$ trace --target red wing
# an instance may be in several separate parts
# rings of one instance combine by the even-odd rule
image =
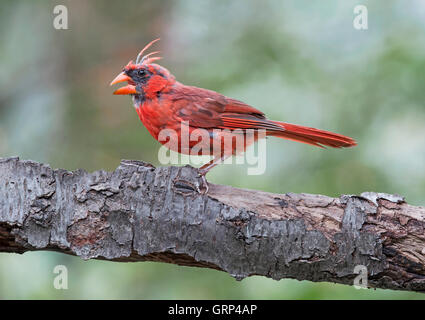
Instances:
[[[225,112],[228,113],[249,114],[258,116],[262,118],[264,118],[264,113],[259,110],[244,103],[235,99],[227,98],[226,99],[227,103],[225,107]]]
[[[222,113],[222,109],[219,104],[211,103],[201,98],[197,97],[186,97],[173,101],[173,109],[174,118],[178,121],[182,121],[189,122],[190,127],[209,128],[218,128],[221,124],[220,114]]]
[[[327,146],[338,148],[355,146],[356,142],[352,138],[326,131],[313,128],[290,124],[266,119],[262,112],[237,100],[231,99],[212,91],[193,87],[181,86],[173,94],[173,108],[174,120],[181,121],[188,121],[191,127],[230,129],[234,130],[239,129],[264,129],[270,135],[305,143],[320,147]]]
[[[261,128],[265,125],[270,125],[271,123],[265,119],[264,114],[260,111],[240,101],[226,97],[213,91],[194,87],[185,86],[178,89],[178,93],[173,92],[173,111],[175,119],[182,121],[188,121],[191,127],[208,128],[226,128],[230,129]]]
[[[223,114],[221,117],[222,122],[222,126],[219,128],[236,130],[237,129],[261,129],[269,131],[283,131],[283,128],[272,121],[268,120],[264,118],[258,118],[257,116],[250,114]]]

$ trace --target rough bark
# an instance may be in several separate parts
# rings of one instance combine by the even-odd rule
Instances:
[[[54,250],[88,259],[94,258],[121,261],[158,261],[189,266],[206,267],[224,271],[239,279],[252,275],[261,275],[275,279],[292,278],[303,280],[335,282],[352,285],[357,274],[354,270],[357,265],[367,266],[369,287],[425,292],[425,239],[424,230],[425,208],[408,205],[401,196],[367,192],[360,195],[343,195],[338,198],[308,194],[274,194],[253,190],[246,190],[211,184],[209,193],[204,195],[197,192],[200,181],[196,170],[190,167],[154,167],[144,162],[123,160],[114,172],[98,171],[91,173],[81,170],[71,172],[62,169],[54,170],[47,165],[15,158],[0,159],[0,251],[20,253],[35,250]]]

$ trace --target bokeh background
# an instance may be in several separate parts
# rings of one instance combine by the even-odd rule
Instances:
[[[281,139],[269,139],[267,145],[267,170],[262,176],[247,176],[245,165],[222,165],[208,174],[211,182],[278,193],[293,192],[321,193],[331,196],[376,191],[403,194],[411,204],[424,205],[425,181],[425,2],[421,0],[403,1],[362,1],[368,8],[370,29],[361,31],[353,28],[353,8],[359,1],[246,1],[185,0],[181,1],[20,1],[0,1],[0,157],[14,156],[48,163],[55,168],[98,170],[114,170],[122,159],[140,159],[159,165],[157,155],[159,147],[139,121],[128,96],[113,96],[109,82],[146,43],[159,36],[162,40],[154,49],[160,49],[164,58],[161,62],[183,83],[211,89],[243,101],[261,109],[271,118],[339,132],[357,138],[359,146],[348,150],[323,150]],[[292,280],[276,281],[255,276],[238,282],[226,274],[211,270],[176,266],[158,263],[120,263],[100,261],[87,261],[53,252],[39,252],[20,255],[0,253],[0,299],[44,298],[67,299],[139,298],[144,299],[180,298],[261,299],[376,299],[381,298],[424,299],[425,295],[387,290],[357,290],[348,286]],[[53,289],[53,268],[59,264],[67,265],[69,273],[69,290]],[[53,29],[53,8],[59,4],[67,5],[69,30]]]

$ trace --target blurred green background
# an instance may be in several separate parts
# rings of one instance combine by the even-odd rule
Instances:
[[[163,39],[155,46],[164,58],[161,63],[183,83],[211,89],[243,101],[263,110],[269,118],[330,130],[357,138],[358,147],[347,150],[325,150],[278,139],[269,139],[267,145],[267,171],[262,176],[247,176],[245,165],[222,165],[209,174],[209,181],[245,188],[253,188],[276,193],[295,192],[318,193],[333,196],[373,191],[402,194],[410,204],[423,205],[425,189],[425,1],[362,1],[368,8],[370,29],[360,31],[353,28],[353,8],[359,1],[212,1],[72,1],[0,1],[0,157],[14,156],[48,163],[55,168],[98,170],[114,170],[122,159],[140,159],[159,165],[157,155],[159,146],[139,121],[129,97],[113,96],[109,83],[129,60],[148,42],[157,37]],[[57,253],[39,252],[20,255],[0,253],[0,299],[43,298],[127,298],[312,299],[332,298],[373,299],[383,298],[424,299],[425,295],[387,290],[357,290],[348,286],[292,280],[275,281],[254,276],[238,282],[226,274],[211,270],[176,266],[158,263],[122,263],[99,261],[87,261]],[[53,289],[53,268],[59,264],[67,265],[69,273],[69,290]],[[53,7],[59,4],[68,6],[69,30],[53,29]]]

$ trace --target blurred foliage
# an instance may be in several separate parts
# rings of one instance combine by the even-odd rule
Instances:
[[[181,1],[20,1],[0,2],[0,87],[0,157],[14,156],[48,163],[56,168],[97,170],[101,169],[114,170],[122,158],[139,159],[158,165],[157,154],[159,146],[140,123],[128,97],[114,96],[108,84],[127,62],[149,41],[159,36],[162,40],[157,46],[162,52],[164,65],[183,83],[215,90],[260,108],[271,118],[331,130],[355,137],[360,145],[350,150],[320,150],[301,144],[275,139],[267,140],[267,172],[260,176],[247,176],[245,165],[222,165],[208,175],[211,182],[278,193],[293,192],[319,193],[334,196],[372,191],[403,194],[411,204],[422,205],[425,191],[425,40],[425,2],[417,0],[406,3],[398,1],[362,1],[369,9],[369,30],[357,31],[352,26],[356,1],[212,1],[185,0]],[[211,270],[182,267],[157,263],[116,263],[101,261],[85,261],[58,253],[40,252],[21,255],[0,254],[0,298],[159,298],[200,298],[315,299],[330,298],[375,299],[382,298],[423,299],[424,295],[386,290],[357,290],[348,286],[292,280],[275,281],[255,276],[238,282],[226,274]],[[69,268],[69,289],[62,291],[53,289],[53,267],[62,263]],[[67,5],[69,15],[69,30],[53,29],[53,7],[58,4]]]

